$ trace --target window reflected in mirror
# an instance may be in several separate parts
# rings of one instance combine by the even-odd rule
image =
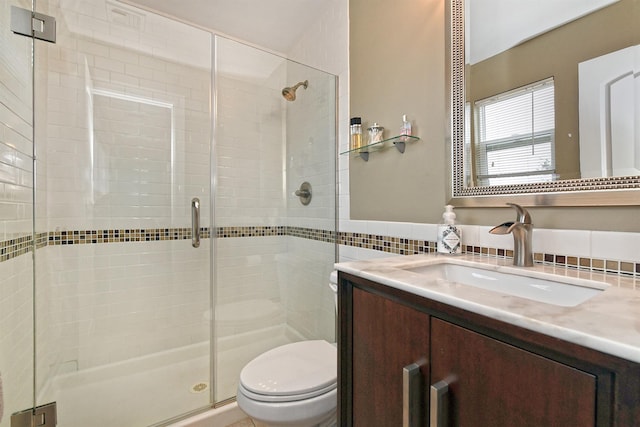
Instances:
[[[554,144],[555,126],[554,103],[554,82],[552,77],[514,90],[474,102],[473,115],[466,117],[473,120],[472,131],[474,147],[476,185],[502,185],[551,181],[555,179],[555,155]]]

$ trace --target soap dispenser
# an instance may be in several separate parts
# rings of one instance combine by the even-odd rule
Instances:
[[[447,205],[443,214],[443,223],[438,225],[437,240],[437,252],[447,254],[458,254],[462,253],[462,235],[461,230],[455,221],[456,215],[453,211],[453,205]]]

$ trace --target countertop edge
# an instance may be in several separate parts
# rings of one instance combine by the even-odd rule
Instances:
[[[603,333],[597,334],[590,333],[574,328],[555,324],[543,318],[538,318],[502,308],[494,307],[475,301],[471,298],[461,298],[441,292],[436,289],[413,285],[410,283],[392,278],[388,273],[392,272],[395,264],[399,266],[403,264],[403,257],[396,257],[382,260],[360,261],[335,264],[336,270],[401,290],[452,306],[549,336],[634,362],[640,363],[640,347],[607,337]],[[545,304],[532,301],[526,301],[526,305]],[[640,324],[640,307],[638,307],[638,321]],[[615,293],[616,289],[606,290]],[[432,261],[436,257],[431,257],[428,261]],[[496,265],[495,270],[501,267]],[[466,258],[461,262],[467,262]],[[408,263],[404,259],[404,264]]]

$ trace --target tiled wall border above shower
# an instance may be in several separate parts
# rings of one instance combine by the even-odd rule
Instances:
[[[81,230],[46,232],[36,234],[36,247],[67,245],[185,240],[191,239],[191,228],[155,228],[147,229]],[[338,232],[337,243],[341,245],[372,250],[400,255],[409,255],[425,253],[432,253],[436,251],[436,243],[428,240],[420,240],[374,234],[347,232]],[[640,262],[631,262],[609,259],[598,259],[561,254],[535,253],[533,258],[536,263],[549,265],[640,277]],[[335,232],[327,230],[288,226],[233,226],[229,227],[217,227],[215,235],[219,238],[233,238],[279,236],[288,236],[332,243],[336,241]],[[0,242],[0,263],[31,252],[32,235],[22,235]],[[494,257],[513,258],[513,250],[468,245],[464,247],[465,252]],[[211,238],[211,230],[205,226],[201,231],[201,238]]]

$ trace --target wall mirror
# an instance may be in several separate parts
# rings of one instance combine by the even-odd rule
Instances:
[[[640,205],[640,28],[640,0],[448,0],[448,51],[451,127],[451,203],[458,206],[503,206],[506,200],[528,205],[557,206]]]

